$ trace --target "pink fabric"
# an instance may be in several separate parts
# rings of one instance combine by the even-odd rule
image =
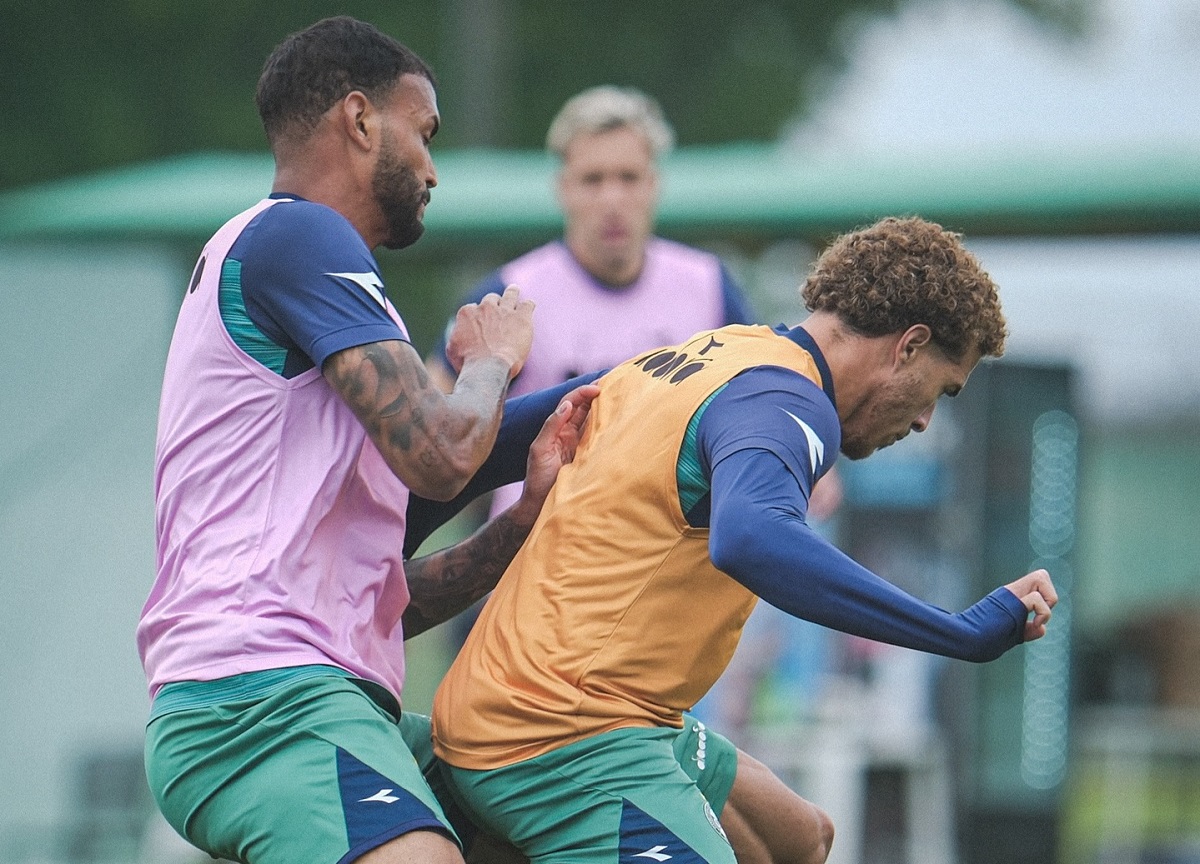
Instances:
[[[652,238],[648,246],[645,266],[637,281],[623,288],[606,287],[585,271],[560,240],[540,247],[506,264],[500,272],[505,284],[517,284],[523,296],[535,301],[533,344],[525,365],[509,394],[518,395],[562,383],[574,375],[609,368],[652,348],[681,343],[696,332],[726,325],[720,261],[715,255],[661,238]],[[520,493],[520,483],[495,491],[492,504],[493,516],[516,501]]]
[[[234,345],[219,316],[218,287],[221,265],[234,240],[257,213],[278,202],[267,199],[227,223],[205,246],[203,277],[183,301],[167,363],[160,409],[155,476],[158,572],[136,634],[152,697],[165,682],[207,680],[244,672],[308,664],[330,664],[383,685],[399,698],[404,679],[403,636],[400,618],[409,598],[401,558],[408,490],[390,471],[358,420],[315,368],[287,381],[261,366]],[[388,304],[388,314],[404,329],[395,309]]]

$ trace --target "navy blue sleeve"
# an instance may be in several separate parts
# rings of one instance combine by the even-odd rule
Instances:
[[[483,297],[489,293],[503,294],[505,286],[499,268],[488,275],[471,290],[461,301],[460,306],[481,301]],[[453,369],[446,356],[446,347],[449,334],[455,322],[455,316],[453,314],[443,329],[435,346],[430,356],[440,359],[447,371],[453,373]]]
[[[792,370],[773,366],[761,366],[748,370],[730,381],[712,400],[701,419],[697,439],[701,468],[711,473],[712,467],[733,453],[746,449],[760,449],[773,453],[784,465],[796,484],[806,511],[808,497],[815,482],[828,471],[836,459],[840,446],[840,425],[834,407],[825,393],[816,383]]]
[[[425,539],[480,495],[498,488],[524,479],[529,448],[546,420],[554,411],[565,395],[575,388],[598,379],[604,372],[594,372],[574,378],[559,385],[505,401],[503,417],[496,441],[488,458],[459,495],[447,502],[439,502],[411,495],[408,504],[403,555],[409,558]]]
[[[804,521],[805,501],[789,470],[772,452],[754,449],[738,451],[719,462],[713,470],[710,556],[716,566],[774,606],[797,617],[853,635],[976,663],[992,660],[1022,641],[1026,611],[1016,595],[1001,586],[965,611],[953,614],[917,599],[858,564],[811,529]]]
[[[349,347],[385,340],[408,340],[387,311],[385,289],[375,261],[364,241],[345,218],[328,207],[304,201],[286,202],[269,207],[251,224],[231,250],[229,257],[240,262],[242,292],[248,316],[271,340],[286,347],[297,347],[319,368],[328,356]]]
[[[747,299],[724,265],[721,264],[721,283],[724,302],[724,308],[725,324],[752,324],[758,322]]]

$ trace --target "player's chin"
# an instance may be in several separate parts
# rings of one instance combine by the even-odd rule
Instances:
[[[841,454],[846,458],[855,461],[867,458],[878,449],[875,445],[868,444],[864,442],[843,440],[840,450]]]
[[[424,233],[424,226],[421,220],[417,219],[402,228],[392,231],[382,244],[387,249],[394,250],[406,248],[417,242]]]

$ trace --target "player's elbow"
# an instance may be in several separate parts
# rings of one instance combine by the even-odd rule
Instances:
[[[754,569],[754,559],[755,551],[758,546],[754,541],[753,533],[743,520],[734,519],[721,521],[710,528],[709,553],[713,565],[719,570],[735,578]]]
[[[445,464],[436,466],[423,466],[423,470],[416,473],[411,482],[405,479],[405,483],[414,494],[433,501],[446,502],[456,497],[467,485],[479,465]]]
[[[451,500],[462,491],[478,469],[481,461],[476,458],[466,458],[450,451],[428,450],[419,461],[408,458],[408,454],[387,458],[392,471],[415,495],[434,501],[442,502]]]

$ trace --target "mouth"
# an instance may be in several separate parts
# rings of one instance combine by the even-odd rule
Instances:
[[[608,243],[621,243],[626,241],[629,237],[629,233],[623,226],[617,225],[607,225],[602,229],[601,234],[602,240]]]

